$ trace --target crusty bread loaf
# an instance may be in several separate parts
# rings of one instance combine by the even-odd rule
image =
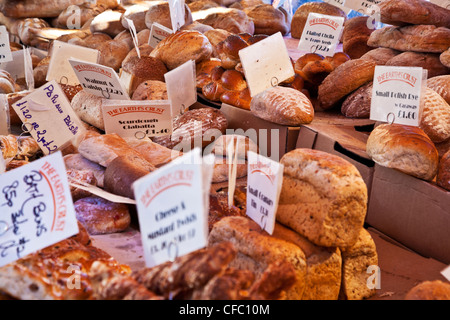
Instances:
[[[101,3],[93,3],[85,1],[84,3],[75,7],[73,5],[69,6],[62,11],[58,16],[51,21],[52,26],[56,28],[79,29],[96,16],[109,8],[107,4]]]
[[[384,0],[377,4],[379,6],[381,22],[392,25],[419,24],[423,24],[439,26],[450,28],[450,17],[449,10],[434,3],[424,0]]]
[[[439,54],[435,53],[428,53],[407,51],[399,54],[395,56],[389,60],[384,64],[387,66],[401,66],[416,67],[420,67],[427,70],[429,78],[450,73],[450,68],[446,67],[441,63],[439,58]]]
[[[90,30],[92,33],[99,32],[107,34],[113,38],[126,29],[122,24],[121,19],[123,14],[123,10],[107,10],[94,17],[90,24]]]
[[[132,96],[132,100],[168,100],[167,86],[166,86],[165,82],[157,80],[149,80],[141,83],[134,91]]]
[[[230,177],[229,175],[231,164],[232,166],[231,162],[227,162],[225,159],[216,157],[216,162],[214,165],[212,178],[211,182],[214,183],[219,183],[229,181]],[[236,179],[239,179],[244,177],[247,176],[247,164],[245,163],[237,163],[236,166]]]
[[[148,1],[147,4],[149,7],[145,15],[145,23],[148,29],[151,29],[153,23],[158,23],[172,30],[172,26],[170,12],[169,3],[166,1]],[[188,5],[185,3],[185,17],[184,15],[185,24],[191,24],[193,21],[192,15]],[[184,26],[179,26],[180,28]]]
[[[103,187],[104,175],[105,168],[96,163],[93,162],[85,158],[79,153],[74,153],[70,154],[66,154],[63,158],[67,170],[73,169],[71,170],[87,171],[92,172],[96,179],[96,185],[99,187]]]
[[[430,88],[427,87],[421,97],[421,103],[422,113],[419,126],[435,144],[450,139],[450,106],[440,95]]]
[[[450,148],[440,159],[438,168],[438,172],[436,178],[436,183],[441,187],[449,191],[450,191]]]
[[[226,157],[228,152],[228,147],[230,143],[234,143],[232,144],[238,147],[235,152],[237,152],[237,158],[241,160],[242,159],[247,159],[247,155],[249,151],[257,153],[259,152],[259,149],[255,142],[250,138],[246,136],[242,135],[234,134],[224,134],[216,139],[211,146],[211,153],[219,157]]]
[[[87,0],[43,0],[39,1],[31,0],[4,0],[0,2],[0,10],[5,16],[13,18],[49,18],[56,17],[66,8],[71,5],[81,5]]]
[[[450,283],[440,280],[432,280],[430,281],[424,281],[416,285],[407,292],[405,296],[405,300],[450,300]]]
[[[400,51],[389,48],[380,47],[369,51],[360,57],[360,59],[366,59],[374,61],[377,65],[385,65],[387,61],[388,61],[397,55],[401,53]]]
[[[373,82],[371,81],[357,89],[346,97],[342,104],[341,109],[341,113],[345,116],[349,118],[369,118],[370,114],[372,95]]]
[[[325,2],[308,2],[299,6],[295,12],[292,18],[291,25],[291,36],[298,39],[301,37],[305,25],[310,12],[316,13],[346,18],[347,16],[343,10],[329,3]]]
[[[5,70],[0,70],[0,94],[8,94],[16,92],[16,83],[15,81],[9,72]]]
[[[215,29],[222,29],[227,31],[233,34],[246,33],[251,34],[251,35],[255,34],[255,27],[254,23],[247,15],[244,11],[239,9],[233,8],[224,8],[220,7],[218,8],[212,8],[193,13],[193,19],[207,25],[209,25]]]
[[[380,277],[380,274],[373,274],[369,272],[369,267],[378,267],[378,255],[375,243],[370,234],[365,228],[361,228],[358,239],[354,245],[350,247],[341,249],[342,261],[342,278],[340,294],[340,299],[351,300],[360,300],[369,298],[375,294],[376,290],[376,283],[369,283],[371,276],[377,281],[376,277]],[[373,271],[378,272],[378,270]]]
[[[429,52],[436,53],[441,53],[449,48],[450,44],[450,29],[443,27],[437,27],[433,25],[408,25],[403,27],[393,26],[386,26],[372,32],[368,40],[367,44],[372,47],[386,47],[401,51]]]
[[[196,21],[193,22],[189,24],[185,24],[182,28],[181,26],[180,30],[192,30],[200,32],[203,34],[208,31],[214,30],[214,28],[208,25]]]
[[[209,246],[225,241],[230,241],[234,246],[238,252],[235,258],[230,262],[229,266],[240,269],[246,269],[254,272],[256,276],[261,275],[270,263],[280,260],[284,260],[291,263],[295,269],[297,278],[295,284],[288,290],[282,293],[282,300],[301,300],[305,289],[305,282],[307,269],[305,253],[296,245],[290,242],[273,237],[263,231],[259,225],[248,217],[232,216],[223,218],[215,223],[209,235],[208,242]]]
[[[299,148],[287,153],[281,158],[280,163],[284,165],[284,178],[276,217],[279,222],[297,232],[318,246],[333,247],[345,247],[352,246],[357,240],[360,229],[363,225],[366,214],[368,196],[367,187],[359,172],[354,165],[338,156],[321,151],[303,148]]]
[[[123,61],[128,54],[130,49],[127,43],[123,41],[113,40],[109,40],[111,41],[102,42],[98,45],[97,49],[100,53],[99,55],[99,59],[98,63],[102,65],[110,67],[118,72],[121,66]]]
[[[196,63],[210,58],[212,54],[212,46],[207,37],[202,34],[201,32],[192,30],[182,30],[170,35],[160,42],[158,44],[150,54],[151,57],[155,57],[161,60],[170,71],[175,68],[190,60],[196,61]]]
[[[356,16],[345,21],[342,33],[341,41],[343,46],[343,51],[349,55],[351,59],[357,59],[369,51],[375,49],[367,45],[367,41],[370,35],[375,29],[368,27],[368,21],[369,17],[365,16]]]
[[[376,63],[369,59],[352,59],[342,64],[332,71],[323,81],[318,88],[318,100],[320,107],[326,110],[332,108],[343,98],[361,86],[373,80],[373,77]]]
[[[326,248],[317,246],[299,234],[279,223],[276,223],[272,236],[292,243],[300,247],[305,254],[306,258],[307,269],[305,289],[301,300],[338,300],[341,283],[342,261],[340,250],[335,247]]]
[[[225,39],[232,34],[228,31],[223,29],[214,29],[210,30],[209,30],[203,33],[207,37],[211,44],[213,48],[212,57],[218,57],[218,55],[216,47],[220,42],[225,40]]]
[[[167,148],[161,145],[156,143],[149,139],[143,139],[139,140],[134,138],[125,138],[124,140],[134,149],[140,153],[143,157],[155,167],[159,167],[166,164],[170,162],[176,158],[182,155],[182,153],[178,151]]]
[[[267,89],[255,95],[250,102],[250,109],[253,115],[268,121],[283,125],[292,126],[299,126],[302,124],[306,124],[311,123],[314,117],[314,108],[310,100],[301,92],[295,89],[286,87],[276,86]]]
[[[450,46],[449,49],[448,49],[441,53],[440,58],[441,63],[447,67],[450,68]]]
[[[438,152],[434,144],[421,128],[418,127],[395,124],[383,124],[376,127],[369,135],[366,146],[366,152],[373,161],[382,166],[395,169],[424,180],[432,180],[436,175],[438,164]]]
[[[274,7],[270,4],[261,4],[251,7],[242,9],[253,22],[255,27],[254,34],[260,34],[271,35],[279,32],[283,35],[287,35],[290,30],[290,23],[286,15],[280,10]]]
[[[104,131],[104,123],[103,116],[102,112],[103,98],[90,93],[84,90],[80,90],[73,98],[71,102],[71,106],[79,118],[89,124],[99,129]]]
[[[446,75],[444,75],[433,77],[429,77],[427,80],[427,86],[439,94],[446,102],[450,104],[450,74]]]

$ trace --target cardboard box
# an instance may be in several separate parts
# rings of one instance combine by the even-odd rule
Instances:
[[[437,186],[433,183],[421,180],[393,169],[375,165],[370,198],[366,222],[373,227],[418,253],[426,257],[430,257],[450,265],[450,192]]]

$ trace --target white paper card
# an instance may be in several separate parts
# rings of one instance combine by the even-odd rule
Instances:
[[[249,88],[250,93],[252,97],[261,92],[271,87],[275,86],[289,78],[296,75],[281,32],[278,32],[262,40],[239,51],[239,55],[244,71]]]
[[[380,0],[345,0],[345,5],[346,7],[363,14],[367,15],[374,11],[375,11],[379,10],[377,5],[382,1]]]
[[[173,117],[184,112],[197,101],[196,74],[196,68],[195,61],[189,60],[178,67],[169,71],[164,74],[168,97],[171,102],[173,110]]]
[[[138,57],[141,58],[141,57],[138,40],[137,37],[137,33],[136,28],[134,24],[133,20],[129,19],[125,17],[126,25],[127,25],[133,41]]]
[[[450,280],[450,264],[449,266],[445,268],[445,269],[441,271],[441,273],[449,282]]]
[[[68,59],[80,83],[84,90],[90,93],[107,99],[118,100],[130,100],[128,93],[115,70],[109,67],[94,63],[91,63],[74,59]]]
[[[15,103],[13,107],[15,111],[24,124],[26,128],[37,142],[45,155],[55,152],[59,149],[72,141],[85,130],[83,124],[74,111],[65,94],[57,82],[54,80],[42,86]]]
[[[309,13],[306,23],[299,41],[298,50],[307,52],[316,53],[325,56],[333,56],[340,39],[341,34],[343,29],[344,19],[343,17],[330,16],[316,13]]]
[[[270,234],[272,234],[275,226],[277,207],[278,209],[278,202],[282,186],[283,176],[283,166],[280,162],[275,161],[251,151],[248,151],[248,166],[247,189],[247,215],[251,218]]]
[[[103,105],[102,108],[106,134],[115,133],[122,137],[134,137],[140,139],[148,137],[171,135],[173,127],[171,106],[169,100],[145,100],[139,101],[131,100],[127,101],[121,100],[106,100]]]
[[[172,28],[173,32],[175,32],[179,30],[185,23],[185,1],[183,0],[168,0],[170,13]]]
[[[67,178],[66,169],[61,153],[57,153],[47,156],[1,175],[0,186],[0,232],[0,267],[36,251],[63,240],[78,233],[79,231],[73,203]]]
[[[10,132],[10,115],[9,104],[8,99],[6,94],[0,94],[0,135],[8,135]]]
[[[430,2],[440,6],[442,7],[450,10],[450,0],[429,0]]]
[[[0,65],[0,69],[7,71],[11,76],[14,80],[25,78],[25,69],[24,54],[24,50],[18,50],[12,52],[12,60],[7,62],[1,62]]]
[[[351,0],[324,0],[322,1],[333,5],[339,8],[345,12],[347,14],[349,14],[351,10],[351,8],[347,7],[347,2]]]
[[[204,182],[202,163],[201,150],[197,148],[179,158],[136,181],[133,185],[137,207],[138,216],[144,251],[145,260],[147,267],[152,267],[168,261],[174,260],[178,257],[188,254],[193,251],[203,248],[207,245],[208,225],[207,218],[208,212],[205,206],[205,193],[200,191],[209,190],[209,185]],[[211,178],[210,172],[207,176]]]
[[[49,66],[46,78],[47,81],[55,80],[59,83],[71,85],[78,85],[79,83],[78,79],[68,59],[75,59],[93,63],[97,63],[99,58],[99,51],[89,48],[71,44],[56,40],[54,40],[52,48],[52,54],[49,62]]]
[[[170,29],[158,23],[154,22],[152,25],[150,33],[149,40],[148,44],[153,48],[155,48],[159,42],[160,42],[173,33],[174,32]]]
[[[424,75],[428,70],[418,67],[375,66],[370,115],[371,120],[415,126],[419,125],[420,118],[421,114],[420,109],[420,100],[423,81]]]
[[[6,62],[11,61],[13,60],[10,45],[9,35],[6,26],[0,26],[0,62]]]
[[[2,153],[0,153],[0,174],[4,173],[6,170],[6,163]]]

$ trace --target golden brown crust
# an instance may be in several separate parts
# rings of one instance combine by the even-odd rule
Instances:
[[[385,65],[387,61],[388,61],[397,55],[401,53],[401,52],[390,48],[386,48],[380,47],[369,51],[363,55],[362,54],[361,59],[366,59],[374,61],[377,65]]]
[[[419,126],[435,144],[450,139],[450,106],[440,95],[430,88],[427,87],[424,91],[421,102],[422,113]]]
[[[408,291],[405,297],[405,300],[450,300],[450,283],[439,280],[433,280],[431,281],[424,281],[415,286]]]
[[[448,68],[441,63],[439,58],[439,54],[435,53],[406,52],[404,52],[397,55],[386,62],[385,66],[401,66],[416,67],[420,67],[428,71],[428,77],[430,78],[441,75],[450,74],[450,68]]]
[[[441,63],[447,67],[450,68],[450,48],[445,51],[441,53],[440,58]]]
[[[437,176],[436,179],[436,183],[441,187],[449,191],[450,191],[450,150],[448,150],[441,158],[439,163]]]
[[[364,54],[374,49],[366,44],[370,34],[376,29],[367,27],[368,17],[366,16],[359,16],[347,20],[344,24],[341,41],[343,45],[343,51],[349,55],[351,59],[358,59]]]
[[[269,4],[260,4],[255,6],[247,8],[243,10],[247,15],[253,21],[255,28],[254,34],[258,34],[271,35],[280,32],[283,36],[289,33],[290,29],[290,25],[288,20],[284,13],[280,10],[276,8]]]
[[[138,85],[133,93],[132,100],[168,100],[167,86],[166,86],[165,82],[157,80],[147,80]]]
[[[427,87],[431,88],[433,90],[441,96],[446,102],[450,104],[450,74],[446,75],[444,75],[433,77],[429,77],[427,80]]]
[[[254,23],[247,15],[244,11],[239,9],[233,8],[211,8],[203,11],[205,15],[204,18],[198,19],[197,21],[211,26],[215,29],[223,29],[233,34],[246,33],[253,35],[255,32],[255,28]]]
[[[145,15],[145,23],[148,29],[151,29],[152,24],[156,22],[172,30],[172,26],[170,14],[169,4],[164,1],[154,1],[153,3],[149,1],[149,7]],[[189,6],[185,3],[185,25],[193,22],[192,15]],[[182,26],[178,26],[181,28]]]

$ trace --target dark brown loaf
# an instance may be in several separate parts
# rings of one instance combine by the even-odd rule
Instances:
[[[39,1],[31,0],[4,0],[0,2],[0,10],[5,16],[13,18],[49,18],[56,17],[66,8],[71,5],[81,5],[87,0],[43,0]]]
[[[442,53],[450,47],[450,29],[443,27],[437,27],[433,25],[408,25],[403,27],[391,26],[387,26],[372,32],[368,40],[367,44],[372,47],[386,47],[401,51],[429,52],[436,53]]]
[[[437,176],[436,179],[436,183],[443,188],[449,191],[450,191],[450,148],[441,158],[439,163]]]
[[[286,15],[280,10],[276,8],[269,4],[261,4],[249,8],[245,8],[244,11],[247,15],[253,22],[255,27],[254,34],[260,34],[271,35],[279,32],[283,35],[289,34],[290,28],[290,24],[288,20]]]
[[[170,12],[169,3],[166,1],[151,1],[146,3],[150,4],[145,16],[145,23],[148,29],[151,29],[153,23],[158,23],[172,30],[172,26]],[[188,5],[185,3],[185,15],[184,19],[185,21],[185,25],[193,22],[192,15]],[[179,26],[180,28],[184,26]]]
[[[386,48],[380,47],[369,51],[360,57],[361,59],[365,59],[373,61],[378,65],[385,65],[387,61],[388,61],[397,55],[401,53],[401,52],[390,48]]]
[[[427,0],[384,0],[377,4],[380,10],[380,16],[381,22],[392,25],[419,24],[423,24],[439,26],[450,28],[450,17],[449,8],[444,8]]]
[[[439,54],[435,53],[406,52],[404,52],[397,55],[391,59],[386,62],[385,66],[398,66],[419,67],[428,70],[428,76],[429,78],[450,73],[450,68],[446,67],[441,63],[439,58]]]
[[[368,27],[368,21],[369,17],[365,16],[358,16],[347,20],[344,24],[341,41],[343,46],[343,51],[349,55],[351,59],[357,59],[369,51],[375,49],[367,45],[367,41],[370,35],[375,29]]]
[[[373,82],[371,81],[357,89],[346,97],[342,104],[341,109],[341,113],[345,116],[349,118],[369,118],[371,105],[372,93]]]

